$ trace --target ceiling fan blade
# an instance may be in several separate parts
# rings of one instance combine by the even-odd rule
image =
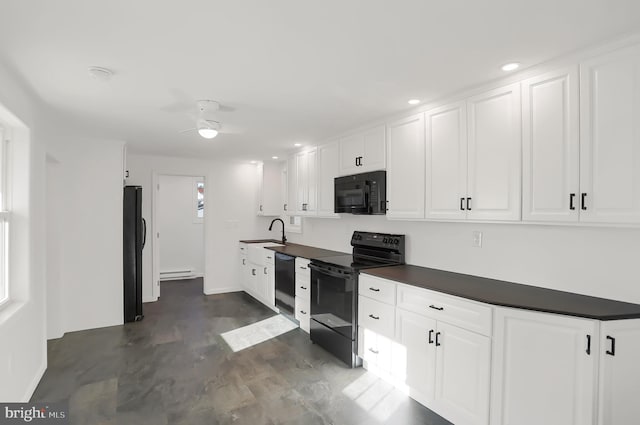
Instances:
[[[177,133],[181,133],[179,134],[183,133],[187,133],[188,132],[197,130],[197,128],[191,128],[183,130],[182,130]]]

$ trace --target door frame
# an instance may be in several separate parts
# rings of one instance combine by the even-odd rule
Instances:
[[[160,262],[159,219],[159,211],[158,207],[159,191],[159,182],[160,176],[167,176],[184,177],[201,178],[205,185],[205,195],[207,192],[207,180],[206,175],[197,175],[181,173],[161,172],[153,169],[152,174],[151,207],[151,220],[152,250],[151,257],[152,279],[152,297],[156,302],[160,296]],[[205,196],[205,205],[203,219],[203,255],[205,259],[207,258],[206,247],[206,235],[207,199]],[[207,268],[204,264],[203,271],[203,285],[202,290],[205,295],[205,290],[207,277],[206,272]]]

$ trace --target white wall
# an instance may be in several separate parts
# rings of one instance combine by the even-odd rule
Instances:
[[[201,181],[202,177],[162,175],[159,178],[160,189],[157,204],[159,220],[158,226],[161,237],[161,242],[159,251],[160,257],[160,271],[192,270],[195,275],[202,275],[204,271],[204,225],[203,220],[197,220],[196,213],[196,204],[194,200],[196,181]],[[207,190],[205,184],[205,200]]]
[[[205,266],[204,293],[209,294],[240,290],[239,279],[239,267],[237,263],[238,240],[265,237],[269,236],[268,227],[270,219],[256,216],[256,208],[255,204],[257,185],[256,165],[230,161],[201,160],[169,157],[139,155],[128,153],[127,158],[127,167],[131,174],[126,184],[139,185],[143,187],[143,216],[147,219],[152,237],[155,232],[154,219],[151,215],[152,189],[152,176],[154,172],[158,174],[189,175],[201,175],[205,177],[205,218],[204,222]],[[143,298],[145,302],[155,301],[152,286],[152,259],[153,237],[147,239],[147,246],[143,252]]]
[[[52,330],[51,337],[60,337],[62,332],[66,332],[123,324],[123,307],[122,182],[122,142],[98,140],[83,135],[81,130],[65,129],[52,123],[47,148],[48,155],[57,162],[50,176],[54,181],[47,184],[57,190],[48,197],[48,208],[58,220],[59,245],[57,270],[49,270],[49,278],[54,284],[57,272],[60,283],[60,294],[49,294],[49,304],[62,303],[57,308],[63,316],[57,319],[61,327],[58,331]]]
[[[10,177],[13,186],[10,252],[10,274],[9,278],[12,301],[0,309],[0,401],[28,401],[46,367],[45,282],[45,213],[44,209],[45,163],[44,134],[39,123],[42,115],[37,100],[16,75],[0,64],[0,118],[16,128],[12,138],[12,152],[14,164]]]
[[[552,226],[516,224],[491,224],[412,222],[390,221],[380,216],[357,216],[343,215],[341,219],[304,218],[302,235],[288,234],[289,241],[347,252],[351,252],[350,237],[354,230],[407,234],[407,263],[462,273],[469,274],[636,303],[640,303],[640,286],[638,282],[638,260],[640,256],[640,229],[619,228]],[[483,244],[481,248],[472,247],[472,231],[483,231]]]

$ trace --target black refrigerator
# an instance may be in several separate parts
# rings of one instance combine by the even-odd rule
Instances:
[[[142,186],[125,186],[123,200],[123,247],[124,323],[138,321],[143,318],[142,307],[142,253],[146,240],[146,222],[142,217]]]

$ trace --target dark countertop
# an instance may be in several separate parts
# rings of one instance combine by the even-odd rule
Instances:
[[[269,239],[257,239],[253,240],[241,240],[238,242],[243,243],[251,244],[256,243],[270,243],[268,242],[275,243],[282,243],[281,240]]]
[[[286,243],[285,246],[280,246],[264,247],[267,249],[271,250],[295,257],[300,257],[308,259],[317,259],[321,258],[348,254],[341,252],[333,251],[309,246],[291,243]]]
[[[368,269],[361,272],[363,273],[419,287],[494,305],[601,320],[611,320],[640,318],[640,305],[584,295],[491,279],[410,265],[402,265]]]

